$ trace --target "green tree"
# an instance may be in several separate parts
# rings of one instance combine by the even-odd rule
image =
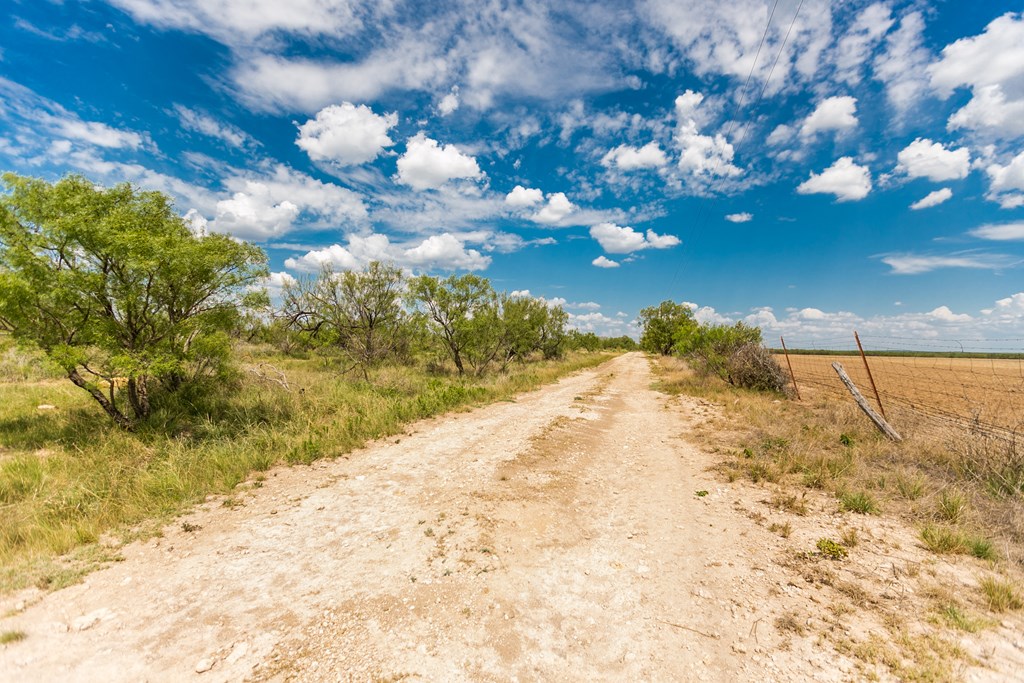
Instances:
[[[500,299],[501,306],[502,342],[502,366],[503,370],[512,360],[524,360],[533,353],[540,352],[547,358],[558,357],[562,352],[565,336],[565,325],[569,317],[561,307],[549,307],[545,301],[527,296],[508,297],[503,295]]]
[[[21,342],[36,345],[61,367],[72,382],[88,392],[119,426],[128,430],[151,413],[151,392],[161,389],[172,391],[195,378],[224,369],[230,347],[229,331],[237,324],[241,307],[267,295],[253,289],[267,273],[263,250],[221,235],[195,236],[162,193],[137,190],[127,183],[104,189],[77,175],[52,183],[6,173],[2,178],[6,192],[0,199],[0,325]]]
[[[676,349],[676,336],[679,330],[694,328],[698,325],[689,306],[668,300],[662,302],[657,306],[644,308],[640,312],[639,318],[642,331],[640,343],[641,348],[646,351],[663,355],[671,355]]]
[[[408,315],[401,304],[405,279],[398,267],[374,261],[363,270],[336,273],[327,265],[316,278],[303,280],[285,287],[282,312],[289,323],[324,343],[339,347],[367,377],[369,368],[386,359],[403,356],[409,345]]]
[[[423,313],[429,334],[437,341],[454,363],[460,375],[465,374],[467,363],[476,374],[481,374],[487,366],[499,353],[503,339],[498,296],[487,279],[470,274],[460,276],[452,275],[443,279],[422,274],[409,282],[408,297],[410,305]]]

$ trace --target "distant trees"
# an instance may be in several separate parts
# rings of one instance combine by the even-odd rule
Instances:
[[[222,370],[230,349],[229,334],[246,305],[266,297],[251,290],[267,273],[265,257],[261,249],[220,235],[200,236],[192,234],[163,193],[140,191],[125,183],[105,190],[77,175],[52,183],[5,173],[2,177],[5,193],[0,199],[0,326],[18,340],[38,346],[122,428],[129,429],[150,415],[154,391],[174,391],[196,378]]]
[[[673,354],[686,358],[698,372],[714,375],[734,386],[780,392],[785,390],[789,380],[770,352],[762,346],[761,329],[741,322],[733,324],[699,324],[688,306],[665,300],[659,306],[642,309],[640,319],[642,329],[641,346],[645,351],[667,355]]]
[[[676,347],[676,335],[678,330],[697,326],[692,311],[687,305],[666,300],[656,306],[644,308],[640,311],[639,319],[642,330],[640,345],[643,350],[663,355],[671,355]]]

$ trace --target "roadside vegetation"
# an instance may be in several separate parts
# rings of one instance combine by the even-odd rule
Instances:
[[[280,463],[299,464],[346,453],[372,439],[401,433],[411,421],[486,402],[506,399],[572,371],[597,364],[634,344],[568,329],[566,312],[541,300],[496,292],[487,279],[471,275],[413,277],[386,263],[372,263],[362,270],[320,273],[288,284],[275,302],[263,287],[268,271],[261,249],[220,236],[193,234],[162,194],[122,185],[107,190],[75,175],[53,184],[7,174],[0,209],[0,592],[32,584],[52,588],[67,584],[97,564],[116,558],[116,547],[126,539],[157,532],[162,523],[211,494],[226,494],[239,485],[258,486],[260,472]]]
[[[756,377],[782,377],[781,382],[739,381],[730,367],[737,352],[706,353],[702,339],[732,338],[734,350],[761,339],[744,326],[702,326],[676,308],[672,347],[654,340],[670,338],[658,323],[646,327],[640,344],[656,355],[660,389],[672,394],[686,394],[715,407],[716,418],[698,427],[693,434],[707,451],[718,454],[717,470],[726,482],[742,481],[766,489],[768,508],[783,514],[786,522],[773,521],[768,529],[788,540],[800,526],[826,528],[841,519],[840,535],[793,547],[778,560],[814,585],[828,585],[837,597],[827,612],[816,615],[828,626],[820,635],[865,664],[865,676],[878,667],[904,680],[956,680],[963,664],[975,662],[957,643],[958,632],[985,632],[1024,608],[1021,578],[1024,567],[1024,454],[1017,443],[950,426],[939,426],[908,410],[890,409],[890,418],[905,439],[897,444],[883,437],[852,402],[814,394],[798,402],[789,395],[784,373],[771,367],[755,373]],[[911,600],[893,605],[873,595],[868,583],[820,561],[853,562],[867,548],[898,547],[877,530],[887,517],[899,520],[917,534],[912,543],[936,561],[931,570],[926,563],[893,568],[890,582],[913,581]],[[850,611],[877,619],[889,634],[861,640],[848,636]],[[675,305],[669,302],[648,311],[645,320],[663,320]],[[963,585],[944,585],[936,567],[949,567]],[[807,497],[816,500],[830,500],[815,520]],[[937,630],[922,634],[922,622]],[[767,522],[760,513],[752,512],[753,519]]]

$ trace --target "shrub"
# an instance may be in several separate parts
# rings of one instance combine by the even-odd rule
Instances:
[[[748,343],[739,347],[730,357],[727,363],[727,368],[731,383],[740,387],[763,391],[783,392],[788,384],[788,378],[782,368],[769,351],[758,343]]]

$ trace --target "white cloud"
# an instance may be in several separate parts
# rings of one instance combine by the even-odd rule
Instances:
[[[729,214],[725,216],[726,220],[735,223],[743,223],[751,221],[753,218],[753,214],[746,212],[739,213]]]
[[[823,131],[846,131],[856,127],[859,123],[856,114],[856,98],[849,96],[834,96],[823,100],[805,120],[801,128],[801,136],[807,138]]]
[[[948,255],[893,254],[882,256],[881,261],[891,267],[893,274],[910,275],[926,273],[939,269],[950,268],[985,269],[995,270],[1016,265],[1016,261],[1007,255],[972,252],[966,252]]]
[[[397,113],[377,115],[368,106],[345,102],[339,105],[328,106],[318,112],[315,117],[300,126],[296,144],[315,161],[329,161],[345,166],[362,164],[373,160],[386,148],[394,144],[387,132],[398,124]]]
[[[990,183],[989,191],[987,197],[994,201],[998,201],[1003,208],[1017,208],[1024,205],[1024,152],[1021,152],[1006,165],[995,163],[989,165],[986,170]]]
[[[576,208],[568,199],[564,193],[560,192],[547,195],[548,203],[530,218],[536,222],[548,225],[557,225],[574,212]]]
[[[919,210],[936,206],[949,200],[953,195],[951,188],[943,188],[931,192],[921,199],[911,204],[910,207],[913,210]]]
[[[438,111],[443,116],[448,116],[459,108],[460,103],[459,96],[459,86],[453,86],[450,92],[443,97],[438,104]]]
[[[907,14],[901,19],[899,28],[887,35],[885,52],[877,57],[874,63],[874,78],[885,84],[887,99],[901,116],[918,103],[927,88],[926,69],[931,61],[931,54],[924,46],[923,34],[925,25],[922,13],[915,11]]]
[[[506,196],[504,202],[509,206],[516,208],[523,208],[535,205],[543,200],[544,196],[542,191],[538,189],[526,188],[520,185],[516,185]]]
[[[856,165],[851,157],[841,157],[822,173],[816,174],[812,172],[808,180],[798,186],[797,192],[801,194],[834,194],[839,201],[861,200],[868,195],[872,187],[869,169],[865,166]]]
[[[1024,75],[1024,15],[1007,13],[989,23],[982,34],[957,40],[943,49],[941,59],[929,67],[932,87],[947,99],[958,87],[969,87],[973,96],[968,103],[949,118],[948,126],[951,130],[960,128],[974,131],[993,137],[1011,137],[1024,134],[1024,89],[1020,86]]]
[[[602,255],[603,256],[599,256],[592,261],[592,265],[601,268],[617,268],[621,265],[617,262],[609,259]]]
[[[924,177],[935,182],[939,182],[966,178],[970,170],[970,152],[965,146],[955,150],[948,149],[942,144],[926,138],[917,138],[898,153],[898,163],[895,169],[897,173],[903,173],[912,178]]]
[[[366,219],[368,213],[358,194],[340,186],[323,182],[279,164],[260,174],[231,175],[223,183],[232,194],[230,198],[216,202],[214,219],[210,224],[210,229],[231,234],[245,239],[264,240],[283,235],[293,229],[296,222],[303,213],[311,220],[311,225],[332,226],[359,223]]]
[[[1009,241],[1024,240],[1024,221],[1009,223],[984,225],[970,231],[969,234],[978,238],[997,241]]]
[[[138,149],[149,139],[136,132],[119,129],[100,122],[84,121],[71,114],[55,115],[40,113],[40,119],[54,134],[100,147],[118,149]]]
[[[860,82],[863,68],[875,47],[894,23],[890,8],[884,3],[876,2],[862,10],[853,24],[844,36],[839,40],[836,50],[835,59],[837,80],[853,85]]]
[[[267,280],[268,286],[277,288],[281,288],[296,284],[297,282],[296,278],[286,272],[271,272]]]
[[[613,166],[625,171],[647,168],[656,168],[666,165],[668,161],[664,152],[656,142],[651,142],[639,148],[627,145],[621,145],[607,152],[601,160],[602,165],[609,167]]]
[[[183,129],[217,139],[236,149],[241,149],[256,144],[252,137],[236,126],[219,121],[206,113],[178,104],[174,106],[174,111]]]
[[[947,306],[943,305],[936,308],[928,313],[927,315],[938,321],[948,323],[958,323],[969,322],[974,319],[968,314],[956,314]]]
[[[784,145],[791,141],[795,137],[796,132],[794,128],[785,124],[779,124],[766,139],[766,144],[773,147]]]
[[[702,94],[687,90],[684,94],[677,97],[675,103],[677,126],[675,141],[680,153],[678,165],[681,170],[693,176],[720,176],[733,177],[741,175],[743,171],[732,163],[734,156],[734,147],[719,133],[713,137],[700,134],[698,124],[695,118],[697,108],[704,99]]]
[[[391,262],[403,267],[426,269],[460,269],[469,271],[486,269],[491,262],[491,257],[483,255],[475,249],[467,249],[465,243],[450,233],[445,233],[428,237],[417,243],[393,244],[385,234],[374,233],[366,236],[349,235],[347,247],[336,244],[309,252],[298,258],[289,258],[284,262],[287,268],[304,272],[317,272],[325,263],[338,270],[351,270],[361,268],[370,262],[376,260]]]
[[[417,190],[437,189],[452,179],[480,179],[484,175],[474,157],[464,154],[454,145],[441,145],[421,132],[408,140],[406,152],[398,159],[398,181]]]
[[[661,249],[670,248],[679,244],[680,240],[672,235],[659,235],[652,230],[648,230],[646,234],[635,230],[631,227],[618,225],[606,222],[595,225],[590,228],[590,234],[608,254],[625,254],[649,248]]]

